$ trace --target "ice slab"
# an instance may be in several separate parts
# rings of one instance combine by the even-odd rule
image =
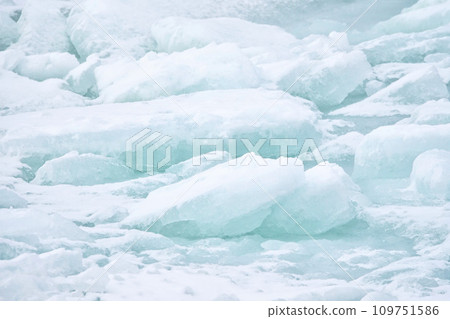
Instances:
[[[50,79],[40,82],[21,76],[9,71],[4,70],[0,70],[0,86],[3,88],[0,91],[0,115],[14,114],[21,112],[26,112],[71,106],[81,106],[86,104],[84,98],[72,92],[63,89],[64,85],[63,81],[59,79]]]
[[[369,204],[367,200],[361,193],[359,189],[341,167],[335,164],[326,163],[325,165],[318,165],[310,169],[305,171],[305,184],[290,189],[290,192],[276,199],[281,205],[272,206],[272,212],[264,221],[256,232],[264,236],[281,238],[285,235],[311,235],[324,233],[349,222],[356,217],[362,206]],[[324,194],[328,195],[324,199]]]
[[[275,197],[288,193],[290,188],[304,181],[303,166],[279,166],[278,160],[269,160],[267,166],[259,166],[252,162],[249,166],[230,166],[226,163],[217,166],[197,175],[172,185],[158,189],[151,193],[142,204],[123,221],[124,226],[141,229],[145,229],[150,225],[155,223],[152,230],[168,235],[186,237],[235,236],[251,232],[260,226],[262,222],[270,213],[270,208],[273,204],[270,198],[259,188],[257,183],[262,183],[262,187]],[[164,212],[167,212],[163,217],[159,218]],[[238,158],[239,163],[243,160]],[[277,179],[273,178],[276,173]],[[257,180],[256,184],[252,179]],[[186,196],[181,195],[186,192]]]
[[[53,246],[52,241],[63,243],[65,240],[80,241],[91,241],[90,235],[79,228],[73,222],[54,213],[46,213],[39,211],[31,211],[24,209],[19,209],[13,214],[3,210],[0,216],[0,237],[15,240],[45,250]]]
[[[66,19],[63,12],[73,5],[65,1],[49,0],[41,1],[29,1],[23,6],[21,15],[17,23],[19,27],[20,36],[17,42],[11,47],[22,50],[27,54],[40,54],[52,52],[69,52],[73,53],[73,47],[66,32]]]
[[[363,134],[354,131],[342,135],[328,141],[319,146],[319,150],[326,161],[334,163],[345,162],[353,159],[356,149],[361,142],[364,136]]]
[[[377,65],[373,67],[373,71],[375,79],[380,81],[387,85],[388,85],[398,80],[407,75],[416,71],[423,70],[432,67],[428,64],[424,63],[407,63],[393,62],[391,63],[382,63]]]
[[[252,161],[249,166],[232,166],[228,163],[221,164],[177,183],[156,190],[150,193],[146,200],[121,223],[125,227],[145,229],[154,223],[152,230],[169,236],[182,237],[222,237],[237,236],[253,232],[268,236],[284,236],[288,234],[304,235],[298,223],[311,234],[323,233],[332,228],[346,223],[356,216],[355,201],[359,194],[357,187],[339,166],[331,164],[319,165],[303,173],[303,166],[296,166],[292,160],[290,165],[281,166],[279,160],[258,158],[265,161],[267,165],[261,166]],[[317,201],[325,192],[329,195],[328,200]],[[287,211],[297,222],[292,221],[283,210]],[[245,156],[238,159],[239,163],[244,160]]]
[[[324,128],[320,120],[321,114],[311,102],[300,98],[285,95],[278,101],[283,92],[260,89],[238,90],[208,91],[145,102],[114,104],[107,104],[82,108],[74,107],[0,117],[0,126],[4,132],[0,140],[0,153],[5,154],[49,159],[61,156],[73,150],[83,153],[90,153],[124,159],[126,141],[145,128],[172,137],[172,165],[186,160],[192,157],[192,138],[250,138],[255,145],[259,138],[296,138],[302,141],[306,138],[314,138],[316,143],[320,143]],[[279,149],[272,147],[266,141],[261,154],[271,155],[280,154]],[[238,156],[244,153],[243,144],[238,144]],[[296,156],[301,147],[299,142]]]
[[[365,53],[369,62],[373,65],[390,62],[396,62],[415,63],[422,62],[427,55],[438,53],[447,53],[450,41],[449,30],[450,32],[450,24],[438,28],[421,32],[413,33],[399,33],[381,36],[369,41],[363,42],[355,46],[355,49],[360,49]]]
[[[176,52],[169,55],[151,52],[147,54],[138,61],[139,66],[132,62],[122,60],[116,63],[99,66],[95,71],[100,98],[105,102],[128,102],[150,100],[162,96],[208,90],[223,89],[250,88],[257,87],[260,83],[260,79],[254,66],[250,61],[235,44],[212,44],[200,49],[195,48],[180,52]]]
[[[407,124],[403,125],[397,125],[380,127],[365,136],[355,153],[355,164],[353,177],[357,179],[390,178],[405,178],[410,175],[414,159],[420,154],[428,150],[435,149],[450,150],[450,145],[448,142],[450,138],[450,124],[436,125],[428,125]]]
[[[61,157],[50,160],[38,169],[32,183],[43,185],[72,184],[70,185],[90,185],[110,183],[131,179],[138,177],[140,174],[115,159],[93,154],[80,154],[75,151],[67,154]]]
[[[434,125],[445,124],[450,123],[450,101],[447,99],[441,99],[437,101],[430,101],[421,105],[414,109],[410,117],[399,122],[399,124],[425,124]]]
[[[164,0],[114,0],[78,1],[88,12],[84,12],[72,1],[0,0],[0,11],[8,14],[7,28],[0,27],[0,39],[17,27],[18,33],[0,57],[0,184],[26,200],[27,207],[0,208],[0,299],[151,299],[216,300],[395,299],[401,300],[450,299],[450,208],[446,194],[448,146],[448,96],[434,94],[450,83],[449,31],[447,0],[378,1],[346,35],[340,34],[370,5],[367,0],[308,1],[287,0]],[[306,171],[301,179],[270,165],[271,177],[253,167],[226,174],[222,157],[201,158],[201,166],[193,166],[191,140],[195,138],[215,138],[238,139],[238,156],[247,153],[238,138],[249,138],[253,145],[260,138],[314,138],[326,160],[337,162],[346,172],[351,172],[355,152],[357,164],[355,176],[361,191],[339,167],[315,167]],[[58,183],[102,183],[123,173],[126,140],[145,128],[172,137],[173,166],[154,176],[139,177],[119,182],[78,186]],[[184,180],[192,181],[197,177],[205,178],[180,197],[180,205],[173,204],[160,230],[171,238],[124,223],[140,206],[151,209],[161,200],[155,194],[163,193],[169,202],[177,199],[173,190]],[[156,75],[178,96],[162,98],[147,93],[144,77],[133,87],[131,64],[118,45],[147,67],[166,73]],[[358,102],[374,95],[395,115],[332,117],[320,113],[316,105],[326,112]],[[254,190],[256,186],[244,178],[253,177],[274,193],[278,202],[316,238],[312,241],[280,207]],[[443,82],[432,75],[404,90],[393,85],[433,65]],[[282,93],[292,83],[279,82],[311,66],[294,92],[318,103]],[[116,87],[111,100],[155,99],[147,102],[99,104],[104,102],[104,90]],[[81,64],[70,69],[49,56],[75,55]],[[84,297],[82,293],[120,255],[120,260]],[[280,151],[267,148],[268,140],[261,150],[267,162],[274,162]],[[252,66],[259,89],[239,89],[250,86],[249,73],[239,67]],[[374,201],[360,210],[360,192]],[[47,181],[58,185],[30,183],[36,173]],[[365,78],[361,76],[363,55],[370,64]],[[325,248],[342,267],[338,267],[317,245]],[[347,270],[366,291],[367,295],[341,269]],[[232,90],[198,91],[234,85]],[[320,55],[341,35],[341,39],[325,55]],[[88,17],[92,15],[117,43]],[[369,133],[373,128],[396,123],[391,127]],[[228,214],[219,214],[231,207],[243,208]],[[65,72],[44,65],[46,59]],[[98,165],[106,166],[108,171],[93,172]],[[111,81],[122,81],[124,92]],[[83,155],[63,155],[74,150]],[[229,68],[236,78],[226,77]],[[296,35],[296,39],[274,24]],[[67,42],[67,32],[75,47]],[[343,60],[334,65],[333,57]],[[189,219],[177,219],[184,213]]]
[[[10,18],[9,14],[3,11],[0,11],[0,50],[4,50],[8,47],[14,42],[16,41],[19,36],[18,28],[15,21]]]
[[[21,300],[25,299],[32,300],[48,298],[57,290],[68,284],[73,284],[69,278],[82,272],[85,268],[82,261],[83,256],[81,250],[69,250],[61,248],[52,251],[40,254],[32,253],[25,253],[13,259],[0,263],[0,279],[4,283],[0,289],[0,295],[3,300]]]
[[[103,1],[93,3],[89,1],[80,1],[81,8],[76,5],[73,6],[67,19],[67,32],[73,45],[83,61],[90,55],[94,53],[98,53],[104,56],[112,55],[116,54],[124,56],[123,50],[136,58],[142,57],[145,53],[154,49],[155,44],[151,37],[151,25],[154,20],[157,13],[152,8],[153,3],[151,3],[133,0],[134,1]]]
[[[420,193],[426,196],[427,199],[433,199],[450,200],[450,152],[442,150],[430,150],[419,155],[414,161],[410,178],[411,180],[411,187]]]
[[[65,79],[69,85],[71,90],[76,93],[87,96],[97,97],[98,93],[96,81],[95,76],[95,69],[102,63],[97,55],[93,54],[87,58],[85,62],[79,65],[70,71]]]
[[[448,98],[449,95],[447,87],[434,66],[429,66],[412,72],[408,74],[367,98],[361,101],[339,109],[329,113],[332,115],[340,115],[356,117],[356,116],[365,117],[378,117],[398,115],[408,115],[412,113],[416,106],[424,103],[430,100],[437,100],[443,98]]]
[[[400,33],[411,33],[423,31],[436,28],[447,24],[450,20],[450,7],[448,1],[444,0],[420,0],[410,7],[403,9],[401,13],[386,21],[379,22],[373,29],[373,32],[384,35],[387,34]]]
[[[198,19],[190,19],[182,17],[169,17],[171,18],[162,19],[153,24],[151,29],[153,38],[156,42],[158,51],[166,52],[183,51],[194,47],[198,48],[206,46],[212,43],[235,43],[244,48],[249,47],[289,47],[297,41],[295,37],[277,26],[258,24],[253,23],[241,19],[224,17],[222,18]]]
[[[197,156],[185,161],[181,162],[170,167],[165,171],[168,173],[173,173],[182,178],[190,177],[214,166],[230,160],[232,157],[230,153],[225,151],[214,151],[208,153]],[[194,164],[198,162],[200,165]]]
[[[17,193],[10,189],[6,187],[2,186],[0,186],[0,208],[22,208],[27,206],[27,201],[17,194]]]
[[[407,238],[413,242],[411,248],[416,252],[408,258],[404,258],[368,273],[360,278],[361,282],[367,283],[372,287],[379,287],[394,292],[399,299],[405,300],[415,296],[422,299],[445,300],[448,295],[448,290],[442,288],[439,283],[448,278],[449,238],[450,230],[448,226],[450,221],[448,205],[440,206],[405,206],[383,205],[384,206],[367,208],[363,213],[363,217],[368,223],[374,232],[380,231],[387,232],[395,231],[395,233],[403,238]],[[439,296],[438,291],[443,291],[443,297]],[[404,248],[408,246],[405,242]]]
[[[281,89],[288,90],[291,94],[303,97],[311,100],[317,104],[323,110],[328,110],[344,101],[348,94],[354,90],[367,78],[371,75],[371,68],[364,54],[360,51],[352,51],[350,52],[337,52],[319,60],[309,60],[301,59],[297,62],[297,66],[280,80],[279,85]]]
[[[78,250],[68,250],[61,248],[41,254],[29,253],[24,254],[17,258],[5,262],[0,265],[2,272],[13,272],[18,270],[22,271],[26,269],[34,268],[34,275],[48,276],[52,277],[61,276],[70,276],[78,273],[83,269],[82,262],[82,253]]]
[[[25,53],[20,50],[8,49],[0,52],[0,68],[11,71],[13,71],[15,68],[22,60],[25,56]]]
[[[54,52],[37,55],[30,55],[22,58],[15,68],[14,71],[19,74],[34,80],[41,81],[51,78],[64,78],[68,73],[71,70],[79,65],[78,61],[75,56],[66,52],[62,53],[58,52]]]

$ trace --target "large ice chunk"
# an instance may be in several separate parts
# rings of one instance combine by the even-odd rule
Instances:
[[[25,56],[25,53],[20,50],[8,49],[0,52],[0,68],[11,71],[13,71],[15,68],[22,60]]]
[[[106,238],[100,239],[96,241],[96,247],[113,251],[118,252],[116,251],[122,252],[128,249],[135,252],[139,253],[148,250],[158,250],[167,248],[173,246],[174,244],[170,239],[165,237],[161,235],[150,232],[145,232],[137,230],[126,230],[122,235],[110,238]]]
[[[5,70],[0,70],[0,100],[0,113],[1,115],[32,111],[53,108],[69,106],[78,106],[86,104],[84,98],[72,92],[63,89],[64,82],[58,79],[49,79],[41,83]]]
[[[108,183],[122,181],[134,178],[139,176],[136,172],[115,159],[93,154],[79,154],[75,151],[58,158],[47,161],[36,173],[33,183],[44,185],[69,184],[74,185],[91,185]]]
[[[5,154],[16,154],[20,156],[34,156],[45,159],[58,157],[75,150],[81,153],[91,153],[118,158],[125,153],[126,141],[145,128],[173,137],[170,143],[173,151],[172,165],[186,160],[192,157],[192,138],[250,138],[253,145],[261,138],[295,138],[299,139],[312,138],[319,144],[323,133],[323,126],[320,120],[321,115],[310,101],[288,95],[281,96],[283,92],[258,89],[210,91],[155,100],[150,102],[141,102],[92,106],[85,108],[73,107],[0,117],[0,127],[5,131],[0,138],[0,153]],[[263,155],[280,155],[277,148],[269,147],[267,141],[261,150]],[[240,145],[238,156],[245,152]],[[297,154],[301,146],[299,142]]]
[[[442,99],[437,101],[430,101],[421,105],[415,109],[412,113],[410,118],[405,119],[398,123],[402,124],[427,124],[431,125],[446,124],[450,123],[450,101],[447,99]]]
[[[0,279],[2,283],[0,290],[0,295],[3,300],[21,300],[25,299],[32,300],[49,298],[51,295],[50,291],[53,291],[62,285],[67,284],[72,281],[69,279],[66,284],[61,284],[61,280],[66,280],[72,276],[81,272],[84,268],[82,260],[83,256],[81,250],[69,250],[62,248],[40,254],[34,253],[25,253],[11,260],[4,261],[0,265]],[[59,278],[53,282],[52,278]]]
[[[273,196],[277,198],[282,194],[286,194],[295,184],[304,182],[303,167],[289,166],[280,166],[276,160],[270,160],[267,166],[259,166],[254,163],[249,166],[231,166],[227,163],[219,165],[211,169],[183,181],[151,192],[144,202],[127,218],[123,222],[124,226],[145,229],[153,223],[152,231],[160,232],[165,235],[186,237],[235,236],[248,233],[259,227],[264,219],[270,214],[270,208],[273,204],[269,196],[259,189],[259,184]]]
[[[373,65],[389,62],[402,62],[413,63],[422,62],[427,55],[441,52],[447,54],[450,41],[449,33],[450,29],[450,24],[430,30],[409,34],[399,33],[381,36],[371,40],[359,44],[354,48],[360,49],[366,54],[369,62]]]
[[[40,1],[27,1],[22,10],[22,13],[18,22],[20,36],[18,40],[12,47],[20,49],[29,54],[39,54],[53,52],[72,52],[73,48],[66,33],[66,20],[63,14],[64,10],[69,6],[74,5],[64,1],[50,0],[44,0]]]
[[[142,204],[123,221],[123,226],[141,229],[145,229],[154,223],[151,230],[171,236],[192,237],[223,237],[236,236],[254,232],[269,236],[283,236],[287,234],[305,234],[286,214],[285,210],[311,234],[321,233],[347,222],[356,216],[355,204],[351,201],[356,199],[358,192],[357,188],[339,166],[331,164],[318,165],[304,173],[303,166],[296,166],[293,158],[289,165],[280,165],[280,159],[265,159],[254,155],[258,161],[264,161],[266,165],[259,165],[253,160],[249,166],[240,165],[250,153],[239,159],[237,167],[224,163],[177,183],[153,191]],[[328,200],[322,200],[326,192]]]
[[[87,58],[85,62],[79,65],[69,72],[66,78],[65,78],[70,87],[73,92],[83,95],[90,96],[97,96],[98,93],[95,76],[95,70],[101,63],[99,57],[94,54]]]
[[[17,257],[18,255],[29,252],[33,252],[37,249],[27,244],[8,239],[2,238],[0,238],[0,260],[5,260]]]
[[[328,110],[333,106],[340,104],[347,96],[351,92],[357,88],[371,73],[371,68],[364,54],[360,51],[352,51],[350,52],[337,52],[327,57],[320,60],[308,60],[302,59],[297,62],[297,66],[290,72],[280,80],[279,85],[281,89],[288,90],[292,94],[309,99],[316,103],[322,110]]]
[[[204,90],[221,89],[248,88],[256,87],[261,82],[254,66],[235,44],[224,44],[218,45],[212,44],[200,49],[195,48],[180,52],[176,52],[169,55],[150,52],[138,61],[139,66],[132,62],[126,62],[122,61],[98,67],[95,72],[100,96],[105,102],[123,102],[149,100],[168,94],[180,94]]]
[[[10,189],[6,187],[2,186],[0,186],[0,208],[22,208],[27,206],[27,201],[17,194],[17,193]]]
[[[79,64],[75,56],[66,52],[62,53],[56,52],[37,55],[32,55],[24,57],[18,64],[14,70],[19,74],[38,81],[42,81],[51,78],[64,78],[71,69],[75,68]]]
[[[51,245],[51,240],[60,241],[64,241],[64,239],[87,241],[91,240],[90,235],[82,230],[71,221],[56,214],[50,213],[46,213],[39,211],[27,211],[23,209],[18,209],[21,211],[16,211],[12,214],[4,213],[0,214],[0,237],[11,239],[29,244],[29,245],[41,248],[45,245]]]
[[[154,48],[154,42],[151,38],[151,25],[157,12],[153,10],[154,2],[107,0],[93,2],[89,1],[80,1],[80,6],[74,5],[67,19],[67,32],[77,52],[83,60],[93,53],[99,53],[106,55],[118,53],[123,55],[123,50],[136,58],[140,58],[147,52]]]
[[[359,116],[363,117],[405,115],[411,114],[415,107],[430,100],[437,100],[443,98],[447,98],[449,95],[447,88],[439,74],[434,66],[429,66],[410,73],[369,97],[361,101],[332,112],[331,115]]]
[[[356,149],[361,142],[364,136],[363,134],[354,131],[342,135],[330,140],[323,144],[319,148],[321,154],[326,161],[334,163],[346,162],[352,160],[354,156]]]
[[[340,166],[327,163],[323,165],[318,165],[310,169],[305,171],[305,184],[291,189],[289,194],[282,196],[277,200],[283,208],[278,205],[273,206],[271,214],[265,219],[261,227],[255,231],[263,236],[272,236],[281,238],[286,235],[293,235],[318,234],[326,232],[333,228],[343,225],[355,218],[361,206],[368,203],[365,197],[360,194],[358,188]]]
[[[421,154],[414,160],[413,167],[410,178],[411,180],[411,186],[417,191],[425,195],[428,199],[433,198],[446,200],[450,200],[450,152],[442,150],[430,150]]]
[[[357,179],[390,178],[405,178],[410,175],[414,159],[420,154],[428,150],[435,149],[450,150],[450,124],[430,126],[426,125],[406,124],[408,125],[399,125],[387,126],[378,128],[366,135],[361,143],[358,147],[355,154],[355,164],[353,177]]]
[[[16,24],[14,20],[12,20],[8,14],[6,12],[0,11],[0,50],[4,50],[12,43],[16,41],[19,36],[18,29]]]
[[[405,9],[399,14],[386,21],[383,21],[374,26],[373,31],[378,34],[389,34],[401,32],[406,33],[413,33],[436,28],[440,26],[448,24],[450,20],[450,7],[447,0],[419,0],[417,3],[410,7]]]
[[[283,46],[287,47],[296,42],[296,38],[280,28],[275,26],[258,24],[235,18],[190,19],[182,17],[170,17],[156,22],[152,27],[152,34],[157,44],[157,50],[165,52],[181,51],[195,47],[203,47],[212,43],[235,43],[242,47],[252,47],[256,46],[271,47],[279,47]]]
[[[409,63],[394,62],[390,63],[385,63],[379,64],[373,67],[373,71],[375,79],[380,81],[386,85],[386,86],[398,80],[407,75],[416,71],[423,70],[427,68],[430,68],[430,64],[422,63]]]
[[[225,151],[213,151],[208,153],[200,155],[174,165],[170,167],[165,171],[168,173],[173,173],[180,177],[185,178],[190,177],[212,167],[221,163],[226,162],[231,159],[231,154]],[[198,161],[201,165],[192,165]]]

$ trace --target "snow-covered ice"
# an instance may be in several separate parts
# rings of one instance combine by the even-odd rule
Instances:
[[[450,152],[441,150],[431,150],[421,154],[414,160],[413,167],[411,174],[411,186],[417,191],[425,195],[430,199],[436,198],[444,200],[449,200],[450,196],[450,171],[448,168],[450,164]]]
[[[305,173],[292,161],[291,165],[280,166],[277,159],[266,159],[266,165],[260,166],[255,162],[248,166],[230,166],[229,163],[224,163],[172,185],[158,189],[150,193],[144,202],[123,222],[124,226],[143,229],[154,222],[154,230],[168,235],[186,237],[224,237],[255,233],[265,236],[281,237],[290,234],[301,234],[301,230],[290,223],[279,206],[283,207],[312,234],[322,233],[348,222],[356,216],[358,199],[361,195],[357,187],[339,166],[332,164],[325,164],[316,166]],[[318,206],[317,201],[321,194],[330,190],[336,191]],[[173,195],[177,196],[192,187],[189,194],[174,202]],[[245,156],[237,159],[238,163],[245,161]],[[266,192],[272,195],[267,196]]]
[[[63,53],[53,52],[55,53],[50,53],[38,55],[31,55],[24,57],[19,61],[14,70],[19,74],[38,81],[42,81],[51,78],[64,78],[68,73],[71,70],[78,66],[78,62],[75,56],[68,53]]]
[[[275,0],[227,1],[205,0],[103,0],[93,1],[47,0],[0,0],[0,300],[450,300],[450,0],[378,1],[355,23],[370,3],[362,0],[313,1]],[[168,141],[152,154],[165,165],[147,172],[132,161],[148,161],[152,150],[167,137]]]

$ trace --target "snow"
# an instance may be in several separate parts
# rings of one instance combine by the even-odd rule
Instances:
[[[40,1],[0,0],[0,300],[450,300],[450,101],[450,4],[448,0],[379,1],[354,24],[355,20],[370,6],[367,0],[308,1],[280,0],[166,0],[99,0],[95,1],[45,0]],[[153,153],[156,160],[169,155],[168,163],[152,172],[140,172],[130,166],[126,141],[146,129],[171,139]],[[203,140],[201,155],[193,151],[194,138]],[[302,146],[310,146],[302,164],[297,158]],[[223,150],[206,144],[223,140]]]
[[[363,139],[364,135],[358,132],[353,131],[339,136],[329,141],[322,144],[319,149],[323,157],[329,162],[338,163],[342,161],[349,161],[353,160],[356,149],[359,145]]]

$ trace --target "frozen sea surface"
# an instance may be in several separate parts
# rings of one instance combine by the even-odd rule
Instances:
[[[117,0],[87,1],[55,0],[0,0],[0,300],[450,300],[450,0],[377,1],[362,17],[370,2],[361,0],[266,0],[196,1]],[[127,140],[146,128],[170,137],[171,160],[153,175],[128,165]],[[313,140],[323,160],[298,162],[296,158],[304,141]],[[202,154],[194,154],[195,138],[224,141],[224,148],[216,151],[203,145]],[[302,141],[281,153],[280,139]]]

